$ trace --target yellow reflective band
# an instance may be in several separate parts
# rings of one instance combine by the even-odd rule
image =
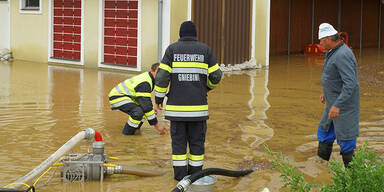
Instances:
[[[170,73],[172,73],[172,68],[169,66],[163,63],[160,63],[159,68],[167,71]]]
[[[219,69],[219,65],[217,64],[209,68],[208,69],[208,74],[209,74]]]
[[[172,160],[186,160],[187,158],[187,154],[183,154],[185,155],[172,155]]]
[[[170,105],[166,105],[166,110],[175,111],[201,111],[208,110],[208,105],[203,105],[187,106]]]
[[[167,88],[162,88],[158,86],[155,86],[154,90],[155,88],[155,91],[162,93],[165,93],[167,90]]]
[[[189,154],[189,159],[195,161],[200,161],[204,159],[204,155],[195,155]]]
[[[154,110],[152,110],[146,113],[145,114],[146,117],[148,117],[154,114],[155,113]]]
[[[173,62],[172,65],[172,67],[177,68],[175,67],[184,68],[197,68],[208,69],[208,64],[204,63],[194,62]]]
[[[103,167],[116,167],[116,165],[114,164],[109,164],[105,163],[104,162]]]
[[[108,95],[108,97],[117,96],[121,96],[125,94],[119,93],[116,89],[116,87],[112,89]]]
[[[208,78],[208,84],[210,88],[213,88],[217,86],[217,84],[213,84]]]
[[[144,97],[151,97],[151,93],[139,92],[137,92],[136,95],[136,97],[141,97],[139,96]]]
[[[132,101],[131,98],[127,97],[120,97],[113,100],[108,101],[111,103],[109,104],[114,104],[124,100],[128,100]]]
[[[125,84],[124,82],[117,85],[119,86],[117,86],[123,93],[123,94],[127,95],[131,95],[129,90],[128,89],[128,88]]]
[[[129,121],[130,121],[135,124],[140,124],[141,122],[141,121],[133,119],[133,118],[129,116]]]

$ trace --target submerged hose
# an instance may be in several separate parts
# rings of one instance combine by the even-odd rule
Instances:
[[[143,168],[133,167],[122,165],[118,165],[114,167],[107,167],[107,174],[111,175],[112,174],[127,174],[139,176],[145,177],[158,176],[164,175],[164,172],[158,171],[151,169],[147,169]]]
[[[239,177],[247,175],[255,171],[253,169],[238,171],[229,170],[217,168],[209,168],[193,174],[188,178],[181,180],[177,185],[172,191],[173,192],[184,192],[190,184],[201,178],[205,176],[212,175],[219,175],[233,177]]]

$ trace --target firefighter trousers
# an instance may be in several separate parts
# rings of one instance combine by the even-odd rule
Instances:
[[[203,166],[204,160],[204,153],[205,149],[204,146],[207,127],[206,120],[202,121],[171,121],[171,127],[172,151],[172,159],[174,171],[174,178],[179,181],[189,174],[192,174],[201,170]],[[187,155],[187,144],[189,147],[189,155]]]
[[[127,103],[129,104],[125,104],[117,108],[118,109],[123,112],[129,115],[129,118],[124,127],[122,133],[125,135],[134,135],[137,129],[138,130],[142,126],[145,117],[142,108],[138,105],[134,103]]]

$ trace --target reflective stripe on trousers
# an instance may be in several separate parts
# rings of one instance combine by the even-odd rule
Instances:
[[[181,155],[172,155],[173,165],[174,166],[186,166],[187,164],[187,154],[183,154]]]
[[[204,155],[195,155],[189,154],[189,161],[188,161],[190,166],[203,166],[204,161],[203,158],[204,160]]]

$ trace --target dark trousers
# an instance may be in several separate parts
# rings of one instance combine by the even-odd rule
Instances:
[[[144,113],[141,107],[134,103],[129,103],[116,108],[123,112],[127,114],[133,119],[139,121],[141,121],[141,123],[137,125],[137,124],[130,122],[130,120],[128,120],[123,129],[122,133],[125,135],[134,135],[136,131],[136,130],[140,129],[143,123],[143,117]]]
[[[176,180],[180,180],[188,174],[192,174],[201,170],[203,166],[203,161],[205,149],[204,146],[207,127],[205,119],[204,121],[191,121],[187,122],[183,121],[171,121],[171,126],[172,150],[172,156],[174,172],[174,177]],[[189,147],[189,157],[187,154],[187,143]]]

